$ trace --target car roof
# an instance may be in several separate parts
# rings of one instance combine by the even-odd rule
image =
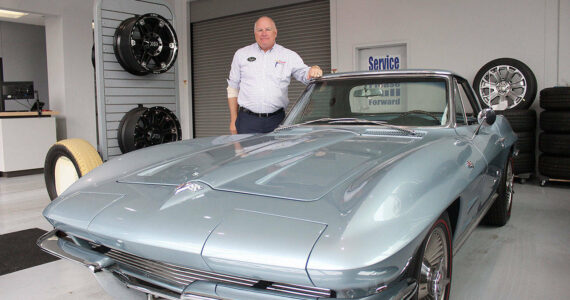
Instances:
[[[329,74],[323,75],[322,80],[333,79],[349,78],[360,77],[370,77],[386,75],[391,75],[389,76],[398,75],[414,75],[423,76],[430,75],[459,76],[449,71],[443,70],[421,69],[407,69],[403,70],[379,71],[364,71],[348,72]]]

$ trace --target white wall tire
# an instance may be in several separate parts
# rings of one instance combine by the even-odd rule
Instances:
[[[81,177],[96,167],[102,164],[101,158],[93,146],[86,141],[81,139],[66,139],[58,142],[51,147],[46,156],[44,167],[44,176],[47,190],[51,200],[56,198],[60,195],[70,186]]]

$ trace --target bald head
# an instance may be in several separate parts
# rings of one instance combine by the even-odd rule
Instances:
[[[254,34],[256,41],[261,49],[264,51],[268,51],[274,46],[277,33],[277,29],[274,21],[270,18],[266,16],[262,16],[256,21],[254,25]]]

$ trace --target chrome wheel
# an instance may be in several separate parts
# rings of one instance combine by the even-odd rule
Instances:
[[[445,299],[449,287],[450,279],[450,269],[448,264],[450,257],[448,241],[444,226],[436,226],[430,234],[426,243],[422,260],[419,283],[418,299],[432,299],[436,300]]]
[[[498,65],[488,70],[482,78],[479,85],[479,93],[481,96],[484,103],[496,110],[503,110],[513,108],[523,101],[526,94],[528,84],[527,79],[519,69],[509,65]]]

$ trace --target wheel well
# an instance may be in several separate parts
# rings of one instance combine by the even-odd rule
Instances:
[[[454,236],[457,225],[459,213],[460,205],[460,198],[457,198],[446,210],[448,214],[450,220],[450,224],[453,237]]]

